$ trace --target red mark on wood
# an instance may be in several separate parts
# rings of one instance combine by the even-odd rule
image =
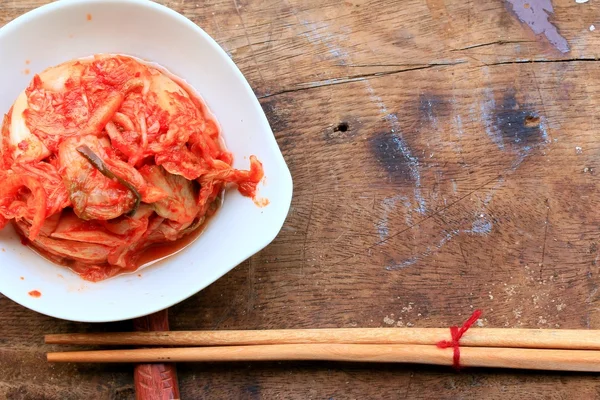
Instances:
[[[551,0],[505,0],[512,5],[512,10],[521,22],[526,23],[533,31],[536,35],[543,34],[553,46],[563,53],[569,52],[570,50],[567,40],[559,33],[557,28],[549,20],[550,15],[554,13]]]
[[[139,364],[135,366],[134,375],[134,380],[137,399],[151,399],[162,400],[179,399],[180,397],[177,379],[177,374],[175,364]],[[145,317],[138,318],[134,320],[134,329],[137,331],[168,331],[169,327],[167,310],[162,311]]]
[[[32,290],[34,291],[30,291],[28,294],[32,297],[36,298],[40,298],[42,295],[42,293],[36,290]]]

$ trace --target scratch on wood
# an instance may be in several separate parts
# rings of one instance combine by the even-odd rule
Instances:
[[[253,260],[253,256],[249,260],[248,275],[247,280],[248,278],[248,295],[247,310],[249,314],[254,307],[256,294],[255,293],[254,283],[255,275],[255,268]]]
[[[589,303],[588,304],[592,303],[592,300],[598,291],[599,289],[598,287],[594,287],[587,298],[586,297],[585,303]]]
[[[362,74],[337,78],[333,78],[325,80],[297,84],[295,88],[286,89],[276,92],[260,96],[259,99],[262,99],[287,93],[335,85],[343,84],[360,81],[365,81],[366,79],[377,78],[412,71],[422,70],[434,68],[442,66],[453,66],[467,63],[468,61],[460,60],[454,63],[444,63],[426,64],[418,67],[401,69],[397,70],[377,72],[366,74]]]
[[[304,269],[306,265],[306,259],[307,261],[306,252],[306,248],[308,239],[308,235],[311,221],[314,207],[315,199],[315,195],[314,192],[311,199],[311,203],[309,213],[307,220],[306,230],[304,236],[302,251],[303,257],[301,269],[301,274],[303,277],[304,273]]]
[[[485,216],[480,216],[479,218],[475,219],[472,223],[471,229],[464,231],[467,233],[478,235],[484,235],[488,234],[492,231],[493,225],[491,221],[485,219]]]
[[[531,70],[534,78],[534,82],[536,86],[537,91],[540,98],[540,102],[542,107],[542,111],[545,117],[547,113],[545,104],[543,96],[539,86],[539,82],[535,73],[535,67],[534,69],[532,64]],[[548,141],[549,140],[547,132],[544,132],[546,141]]]
[[[351,64],[345,65],[348,67],[363,68],[386,67],[406,67],[413,68],[411,67],[436,66],[444,66],[455,65],[455,63],[451,61],[441,61],[439,62],[431,62],[426,64],[420,63],[377,63],[355,64]]]
[[[490,180],[474,189],[450,204],[441,208],[433,213],[425,217],[418,221],[414,224],[397,232],[383,240],[378,241],[372,245],[366,248],[366,252],[370,251],[376,247],[381,245],[402,234],[418,226],[424,222],[444,212],[455,205],[459,203],[470,196],[474,193],[480,190],[491,183],[499,179],[502,179],[502,175],[494,177],[495,178]],[[345,262],[350,259],[354,257],[354,255],[352,255],[334,263],[330,266],[335,266]]]
[[[489,80],[489,73],[486,67],[483,71],[486,82],[486,86],[483,90],[483,100],[481,103],[481,118],[484,124],[486,133],[492,141],[500,150],[504,150],[504,145],[501,134],[495,127],[494,122],[492,118],[493,112],[496,108],[496,103],[493,91],[490,85],[488,84]]]
[[[458,243],[460,252],[462,257],[465,264],[465,267],[468,267],[468,264],[467,259],[464,252],[461,242],[459,241]]]
[[[338,242],[339,240],[347,234],[347,231],[343,231],[333,242],[334,243]]]
[[[447,233],[440,239],[438,244],[433,249],[431,246],[427,246],[426,250],[422,253],[420,255],[411,257],[399,263],[395,263],[391,265],[386,266],[385,269],[389,271],[397,270],[406,268],[415,264],[422,259],[430,256],[437,250],[439,250],[455,237],[460,234],[460,230],[453,230]]]
[[[449,51],[454,52],[468,50],[478,48],[497,45],[515,44],[524,43],[534,43],[534,42],[526,40],[496,40],[498,41],[494,41],[485,43],[476,44],[460,48],[452,49]]]
[[[384,240],[389,234],[389,230],[388,223],[389,214],[393,211],[396,205],[401,200],[406,208],[409,208],[411,204],[407,197],[400,195],[391,197],[385,198],[382,202],[383,214],[379,223],[376,225],[378,232],[380,240]],[[410,213],[407,214],[410,216]]]
[[[225,311],[220,318],[217,319],[213,325],[212,329],[214,330],[218,329],[223,322],[231,315],[235,308],[235,304],[236,303],[232,302],[231,303]]]
[[[528,63],[535,64],[540,63],[562,63],[585,62],[599,62],[600,59],[596,58],[586,57],[578,57],[580,58],[557,59],[532,59],[534,58],[517,59],[509,61],[489,63],[485,65],[486,66],[498,66],[519,64]],[[479,66],[480,68],[484,66]]]
[[[240,11],[240,7],[237,0],[233,0],[234,5],[242,26],[247,41],[250,46],[250,49],[254,63],[261,80],[263,87],[266,87],[265,81],[263,76],[258,62],[252,45],[251,46],[251,41],[246,28],[245,23],[243,19]]]
[[[409,376],[409,379],[406,390],[404,394],[404,398],[406,399],[410,398],[408,396],[410,392],[411,387],[414,374],[414,373],[411,372]]]
[[[542,275],[544,267],[546,250],[547,235],[548,231],[549,219],[550,207],[549,203],[549,199],[548,198],[545,200],[545,204],[547,208],[546,219],[545,217],[544,237],[542,247],[542,255],[540,265],[539,277],[542,279]]]
[[[440,250],[450,241],[461,234],[474,235],[488,235],[492,230],[493,224],[482,215],[480,215],[474,220],[470,229],[454,229],[445,232],[445,234],[434,247],[428,246],[424,252],[417,256],[412,257],[399,263],[395,263],[385,268],[389,271],[406,268],[416,263],[422,259],[433,255],[435,251]],[[461,246],[460,250],[466,265],[466,259]]]
[[[299,20],[305,27],[310,28],[304,35],[312,44],[316,43],[323,44],[326,48],[328,52],[333,58],[338,60],[341,63],[338,65],[345,65],[348,58],[348,53],[340,46],[334,42],[338,42],[345,37],[339,34],[335,35],[330,32],[329,25],[324,21],[312,22],[305,20]],[[326,33],[319,33],[320,30],[324,31]]]
[[[494,179],[490,180],[469,192],[455,201],[446,206],[443,207],[433,213],[429,215],[417,222],[413,225],[402,230],[396,233],[384,240],[377,243],[370,247],[371,248],[375,247],[382,244],[399,235],[407,231],[416,227],[422,223],[446,211],[474,193],[480,190],[491,183],[497,180],[502,178],[502,176],[496,176]]]

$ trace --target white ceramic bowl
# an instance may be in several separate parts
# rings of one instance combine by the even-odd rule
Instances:
[[[6,113],[19,94],[29,83],[33,74],[66,61],[99,53],[118,53],[131,55],[160,64],[184,79],[199,92],[222,126],[225,142],[235,158],[235,167],[247,169],[249,165],[248,156],[254,154],[263,162],[267,182],[259,186],[259,195],[271,201],[267,207],[259,208],[249,199],[232,190],[228,191],[222,208],[209,224],[205,232],[194,244],[178,254],[143,270],[141,279],[137,274],[120,276],[100,283],[85,282],[76,275],[43,259],[21,244],[13,230],[8,227],[0,232],[0,292],[23,306],[50,316],[74,321],[103,322],[130,319],[164,309],[193,295],[269,244],[280,231],[289,210],[292,194],[292,179],[263,111],[245,78],[228,56],[208,34],[183,16],[163,6],[144,0],[66,0],[53,3],[29,12],[0,29],[0,113]],[[31,297],[28,293],[34,290],[41,292],[41,298]]]

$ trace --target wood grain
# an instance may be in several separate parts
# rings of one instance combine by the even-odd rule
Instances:
[[[198,295],[171,309],[171,329],[182,330],[360,327],[437,327],[461,324],[476,307],[485,310],[480,325],[491,327],[600,329],[599,253],[600,221],[598,183],[600,144],[598,112],[600,29],[590,32],[589,26],[600,21],[600,3],[554,0],[551,21],[569,44],[570,52],[563,54],[521,22],[505,1],[413,0],[398,1],[336,0],[260,0],[211,1],[172,0],[162,2],[187,16],[213,36],[239,66],[259,98],[294,177],[295,194],[287,222],[276,241]],[[265,399],[337,399],[390,398],[429,399],[570,398],[593,399],[600,396],[600,379],[597,375],[467,370],[457,376],[448,368],[301,362],[273,364],[180,365],[180,386],[182,398]],[[133,399],[133,378],[128,366],[45,365],[42,337],[48,333],[132,330],[127,324],[87,325],[54,320],[32,313],[0,296],[0,399]],[[46,1],[0,1],[0,25]]]
[[[300,345],[290,344],[177,348],[160,348],[64,352],[48,353],[48,361],[52,363],[110,363],[161,362],[165,360],[176,362],[202,362],[319,361],[387,363],[412,363],[447,366],[453,365],[453,354],[451,349],[440,349],[431,345],[381,344],[306,344]],[[486,367],[553,371],[600,372],[600,352],[592,350],[565,350],[481,347],[463,347],[460,351],[460,367]]]
[[[318,344],[395,344],[436,345],[441,342],[448,342],[449,328],[334,328],[335,329],[241,330],[145,332],[100,333],[90,334],[69,334],[47,335],[44,342],[50,344],[129,347],[138,346],[169,347],[173,346],[182,347],[269,345],[293,344],[297,345]],[[468,347],[497,347],[582,350],[600,350],[600,331],[594,330],[494,328],[472,328],[460,336],[460,345]]]

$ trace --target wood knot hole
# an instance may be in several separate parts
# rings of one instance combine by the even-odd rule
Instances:
[[[540,122],[540,117],[532,116],[526,116],[524,122],[525,127],[531,128],[539,126]]]
[[[341,122],[334,128],[334,132],[344,132],[348,131],[349,127],[349,124],[346,122]]]

